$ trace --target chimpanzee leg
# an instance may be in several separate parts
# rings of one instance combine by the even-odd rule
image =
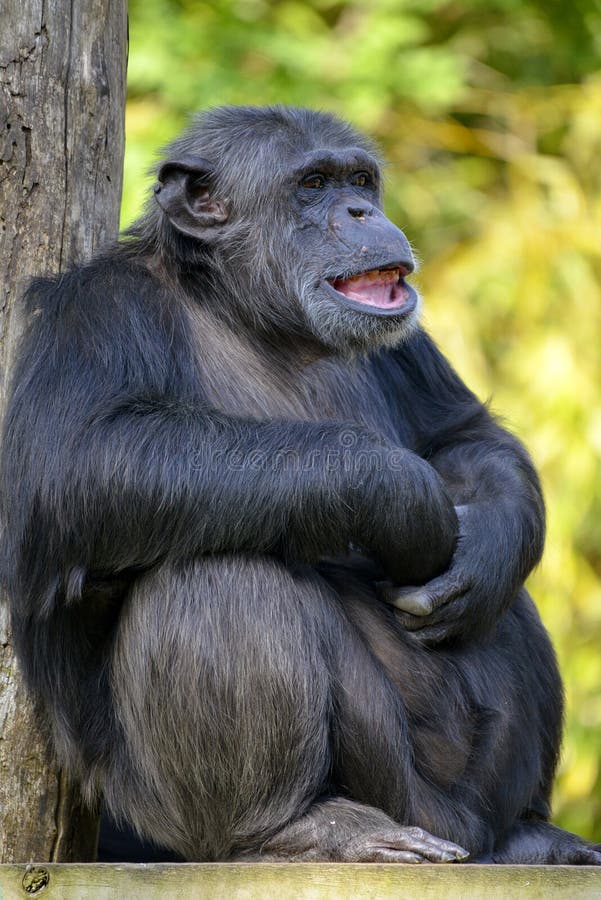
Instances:
[[[479,806],[482,822],[488,823],[494,836],[493,846],[473,860],[480,862],[535,864],[578,864],[601,865],[601,846],[591,845],[579,837],[549,824],[551,789],[560,750],[563,707],[562,686],[552,646],[530,597],[524,589],[489,641],[444,651],[443,655],[457,665],[474,709],[480,711],[481,724],[475,735],[470,763],[452,795],[462,795],[476,809],[479,797],[486,801]],[[437,833],[446,834],[443,827]]]
[[[501,668],[511,663],[513,674],[512,680],[503,679],[513,693],[513,701],[509,707],[511,720],[504,725],[505,736],[494,753],[496,777],[491,795],[495,807],[500,810],[502,830],[491,853],[478,861],[521,864],[570,864],[601,865],[601,845],[592,845],[580,837],[556,827],[549,822],[551,789],[559,754],[563,714],[562,688],[553,650],[532,602],[525,589],[508,615],[501,624],[495,641]],[[493,666],[480,682],[479,692],[493,691],[495,679],[502,673]],[[506,704],[505,689],[497,687],[497,694]]]
[[[590,844],[577,835],[563,830],[546,821],[530,818],[519,821],[509,832],[505,840],[498,846],[490,857],[479,859],[478,862],[490,862],[506,864],[519,864],[592,865],[601,866],[601,844]]]
[[[234,848],[258,844],[305,808],[324,788],[331,758],[328,743],[329,679],[316,617],[313,586],[296,579],[274,561],[223,555],[184,565],[163,567],[137,581],[121,617],[113,655],[111,683],[123,735],[123,752],[117,756],[104,788],[106,804],[113,812],[124,814],[140,832],[192,859],[226,859]]]
[[[376,599],[372,584],[354,569],[317,572],[308,567],[293,572],[274,560],[224,555],[178,568],[166,567],[138,582],[122,615],[112,666],[113,693],[124,739],[104,791],[110,808],[126,813],[140,831],[192,859],[260,858],[441,860],[462,858],[461,844],[476,857],[500,848],[518,821],[533,815],[545,818],[560,736],[561,689],[550,644],[527,595],[520,598],[488,642],[429,651],[395,625],[394,614]]]
[[[224,556],[203,559],[186,566],[166,566],[138,580],[123,611],[113,653],[111,684],[123,736],[104,786],[108,808],[127,817],[142,832],[190,859],[224,859],[255,852],[270,838],[279,857],[372,859],[385,852],[386,858],[443,860],[462,857],[461,849],[412,828],[402,828],[381,811],[360,803],[327,800],[336,734],[337,694],[358,691],[357,703],[347,703],[347,710],[356,709],[357,760],[374,772],[373,804],[384,798],[386,785],[400,817],[405,821],[411,762],[402,700],[341,610],[337,596],[310,567],[295,573],[271,559]],[[341,659],[346,659],[346,671],[356,671],[355,684],[336,685]]]
[[[371,827],[353,834],[357,815],[357,802],[350,809],[339,796],[311,806],[307,812],[263,845],[262,858],[324,858],[409,861],[417,856],[438,861],[463,858],[456,845],[468,848],[474,861],[489,856],[517,831],[527,843],[521,856],[532,852],[533,839],[540,851],[553,835],[556,856],[560,831],[542,821],[549,813],[549,796],[559,748],[562,710],[561,685],[552,648],[531,600],[524,590],[489,640],[430,650],[400,628],[391,609],[377,600],[367,565],[363,579],[360,568],[333,564],[320,566],[320,573],[333,589],[337,608],[349,624],[342,652],[329,655],[336,674],[332,695],[334,703],[331,790],[368,805]],[[594,858],[582,841],[564,845],[565,861]],[[434,853],[417,846],[415,827],[436,835]],[[528,835],[524,819],[538,817],[538,827]],[[411,847],[403,842],[412,834]],[[554,861],[550,851],[544,861]],[[408,826],[399,830],[395,822]],[[444,839],[455,844],[443,846]]]
[[[529,843],[521,858],[532,852],[533,841],[540,851],[547,839],[549,863],[559,856],[559,829],[543,827],[550,811],[550,794],[560,747],[562,719],[562,687],[553,650],[535,607],[526,591],[522,591],[489,640],[426,648],[397,624],[394,612],[376,600],[368,571],[361,583],[356,569],[353,583],[343,565],[321,567],[354,624],[398,691],[403,700],[414,765],[405,778],[412,788],[404,816],[395,812],[393,793],[376,804],[401,822],[408,821],[468,848],[473,858],[490,856],[510,838],[512,853],[517,853],[518,835]],[[349,786],[352,796],[360,800],[371,797],[373,777],[369,768],[362,765],[348,766],[357,750],[357,742],[343,736],[344,749],[337,778]],[[566,838],[564,860],[576,860],[576,845]],[[578,848],[588,860],[592,855],[582,840]],[[339,728],[344,729],[348,716],[339,719]],[[348,672],[341,679],[345,684],[350,676]]]

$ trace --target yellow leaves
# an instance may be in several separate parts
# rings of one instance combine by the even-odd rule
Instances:
[[[566,771],[565,775],[561,780],[562,791],[567,801],[585,798],[589,795],[595,784],[598,773],[598,760],[593,751],[586,754],[580,754],[577,765],[573,765]]]
[[[160,148],[183,125],[183,121],[169,109],[166,109],[159,96],[152,94],[147,94],[140,97],[129,99],[126,109],[126,151],[124,163],[124,180],[121,215],[121,227],[125,228],[141,213],[144,200],[155,178],[147,172],[157,159]]]
[[[589,423],[588,434],[589,440],[593,449],[596,450],[601,458],[601,407],[592,412]]]

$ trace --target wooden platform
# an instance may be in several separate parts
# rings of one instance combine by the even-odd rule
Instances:
[[[572,898],[601,898],[601,868],[588,867],[440,865],[324,864],[143,864],[131,865],[95,864],[42,864],[28,867],[24,865],[0,865],[0,900],[23,900],[27,897],[39,897],[46,900],[192,900],[196,898],[222,900],[337,900],[404,900],[412,897],[427,900],[464,900],[469,897],[496,900]]]

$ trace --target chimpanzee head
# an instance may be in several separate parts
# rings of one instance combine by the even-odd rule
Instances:
[[[212,302],[227,305],[228,316],[238,311],[255,327],[298,335],[339,351],[363,350],[398,342],[416,325],[419,295],[405,280],[415,267],[407,237],[382,213],[380,167],[372,144],[350,126],[327,114],[296,108],[223,107],[201,114],[183,136],[173,143],[159,169],[155,194],[158,205],[151,217],[161,234],[161,245],[202,282],[211,284]]]

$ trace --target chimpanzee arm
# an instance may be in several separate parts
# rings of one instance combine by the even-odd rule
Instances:
[[[519,441],[497,424],[484,405],[468,390],[428,336],[420,330],[414,337],[393,354],[399,388],[398,401],[413,433],[415,450],[439,472],[457,508],[460,521],[460,534],[453,561],[447,572],[420,588],[388,591],[388,596],[397,607],[406,611],[405,624],[426,642],[434,643],[457,636],[476,637],[489,631],[514,599],[520,587],[542,555],[545,529],[544,503],[538,478],[529,456]]]
[[[366,546],[406,583],[431,578],[449,563],[456,537],[457,522],[452,503],[435,471],[410,451],[393,448],[367,430],[355,429],[354,445],[379,459],[357,472],[343,452],[348,429],[336,423],[268,422],[225,416],[209,409],[189,380],[195,363],[166,306],[159,306],[157,285],[145,286],[141,275],[83,269],[54,281],[38,283],[32,290],[32,325],[21,351],[5,423],[1,480],[12,592],[28,607],[50,608],[57,598],[78,599],[86,576],[104,577],[150,566],[166,557],[186,559],[200,553],[272,552],[307,561],[347,549],[349,541]],[[431,549],[419,555],[416,548],[424,543]],[[376,514],[371,509],[374,495],[378,498]]]

